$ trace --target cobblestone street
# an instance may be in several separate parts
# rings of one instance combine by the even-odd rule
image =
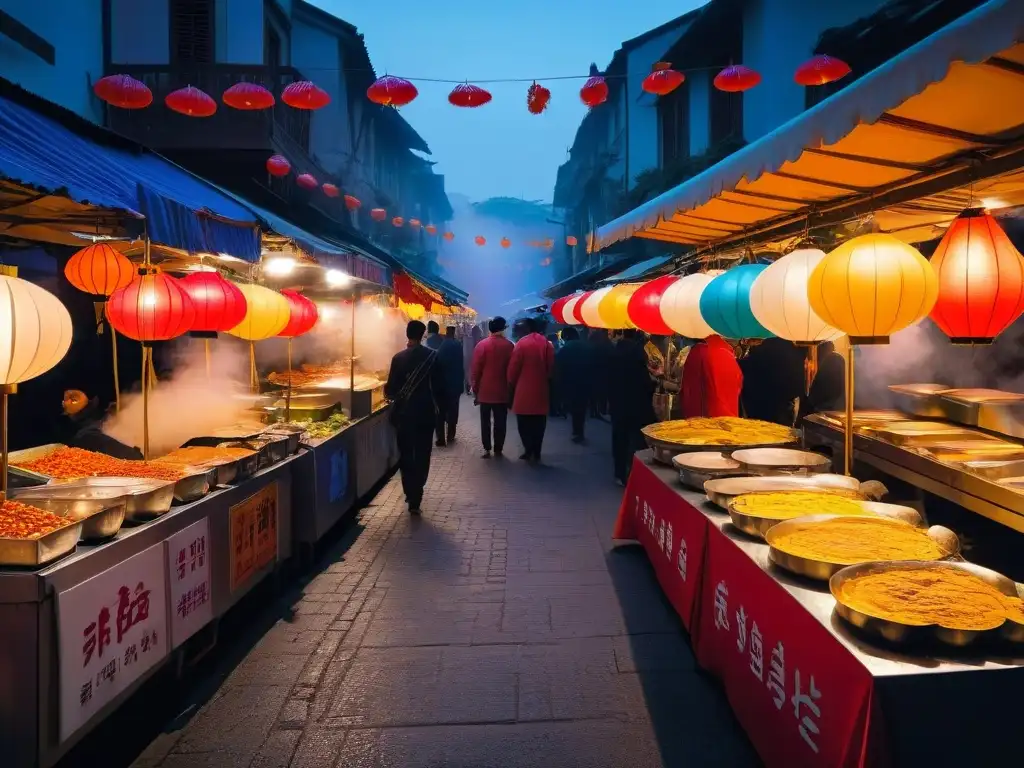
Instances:
[[[521,452],[512,415],[505,459],[481,460],[477,409],[464,397],[457,444],[435,451],[421,519],[408,515],[397,474],[359,515],[357,523],[319,560],[315,571],[271,608],[280,615],[198,709],[173,721],[134,763],[139,768],[226,768],[230,766],[315,768],[540,766],[545,767],[747,766],[757,763],[719,688],[696,670],[687,640],[639,547],[611,552],[610,535],[622,490],[612,482],[608,424],[590,420],[588,445],[571,444],[566,420],[551,420],[545,443],[544,466],[530,467],[514,458]]]

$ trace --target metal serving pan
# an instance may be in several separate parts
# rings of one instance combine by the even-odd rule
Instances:
[[[830,590],[836,601],[836,613],[846,621],[866,633],[897,644],[910,644],[916,641],[933,639],[956,648],[966,646],[983,636],[1001,637],[1016,642],[1024,641],[1024,626],[1009,619],[1000,627],[990,630],[962,630],[945,628],[937,625],[915,626],[871,615],[846,605],[843,601],[843,588],[845,584],[867,574],[886,571],[927,567],[937,567],[963,570],[981,579],[1009,597],[1021,597],[1021,586],[999,573],[975,564],[961,561],[898,561],[894,562],[871,562],[846,567],[836,572],[829,580]]]
[[[82,523],[81,540],[88,542],[106,541],[116,536],[125,520],[128,498],[119,489],[113,488],[106,489],[81,487],[73,488],[62,486],[42,486],[37,488],[15,489],[8,492],[10,498],[47,511],[74,522]]]
[[[272,425],[266,434],[276,437],[282,437],[286,439],[286,455],[294,455],[298,450],[301,435],[305,430],[293,427],[284,428],[284,425]]]
[[[853,419],[855,429],[874,424],[882,424],[909,420],[913,418],[904,412],[893,410],[859,410],[854,412]],[[835,425],[844,426],[846,418],[843,411],[828,411],[817,414],[817,417]]]
[[[44,565],[75,550],[81,534],[82,523],[78,522],[69,522],[69,524],[36,539],[0,538],[0,566],[37,567]]]
[[[1024,395],[989,389],[952,389],[943,392],[939,398],[947,419],[955,422],[972,426],[979,426],[979,419],[984,409],[990,405],[1017,405],[1024,404]]]
[[[799,441],[799,436],[795,431],[792,439],[782,442],[742,445],[684,444],[661,440],[644,434],[646,442],[653,452],[655,460],[663,464],[672,465],[672,458],[681,453],[715,451],[731,451],[745,449],[781,447],[793,445]]]
[[[898,446],[911,447],[927,446],[969,437],[975,434],[964,427],[937,422],[925,421],[907,421],[888,425],[872,427],[868,430],[881,439]]]
[[[244,446],[258,452],[259,456],[259,467],[264,468],[277,463],[287,458],[290,436],[284,435],[265,434],[259,438],[242,442]]]
[[[152,519],[168,512],[173,502],[175,483],[166,480],[116,477],[90,477],[75,480],[55,481],[47,488],[61,489],[57,493],[70,493],[80,489],[88,496],[89,492],[101,494],[119,494],[126,499],[126,522],[137,522]]]
[[[940,393],[947,391],[949,387],[945,385],[930,383],[924,384],[909,384],[891,385],[887,388],[893,393],[896,406],[903,412],[926,418],[944,418],[946,412],[940,398]]]
[[[747,514],[737,510],[734,503],[736,496],[729,503],[726,508],[732,522],[737,529],[753,537],[763,539],[769,530],[783,521],[796,518],[783,518],[760,516]],[[814,489],[810,492],[823,494],[836,493],[856,502],[862,502],[866,500],[858,491]],[[806,514],[801,517],[813,516],[810,514]],[[819,516],[827,513],[818,512]],[[786,489],[790,490],[806,490],[804,489]],[[745,495],[760,495],[758,494],[741,494]]]
[[[982,460],[971,460],[959,462],[959,467],[966,471],[992,481],[996,481],[1024,477],[1024,460],[997,460],[986,459]]]
[[[742,470],[739,462],[719,452],[697,452],[677,455],[672,458],[672,463],[678,471],[680,482],[685,486],[698,490],[702,490],[706,481],[717,478],[743,476],[747,473]]]
[[[742,477],[714,479],[705,483],[704,490],[709,500],[714,504],[725,510],[732,499],[736,496],[747,493],[792,490],[807,490],[812,491],[833,489],[859,492],[860,484],[856,478],[840,475],[823,473],[809,476]]]
[[[207,495],[212,488],[216,486],[218,471],[217,467],[181,467],[182,471],[186,472],[186,475],[174,483],[174,500],[179,503],[185,504],[193,502]]]
[[[764,448],[762,449],[741,449],[732,453],[731,458],[740,463],[743,468],[751,474],[765,475],[778,474],[814,474],[828,472],[831,467],[831,458],[816,453],[789,448]]]
[[[842,518],[842,515],[813,515],[781,522],[771,528],[765,535],[765,539],[769,546],[769,560],[774,564],[790,572],[816,580],[828,580],[836,573],[849,565],[808,558],[792,554],[778,548],[777,543],[780,537],[799,528],[815,525],[829,520]],[[942,526],[933,526],[925,531],[944,553],[940,560],[956,556],[959,552],[960,546],[959,541],[954,532]],[[894,509],[878,516],[898,520],[919,529],[924,529],[923,521],[918,513],[913,509],[896,505],[885,505]]]
[[[210,434],[194,437],[185,443],[185,446],[195,445],[200,446],[215,446],[226,441],[233,441],[255,439],[266,431],[267,425],[253,423],[251,424],[243,424],[229,425],[215,430],[211,430]]]

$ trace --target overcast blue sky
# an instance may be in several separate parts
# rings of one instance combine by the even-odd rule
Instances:
[[[484,0],[389,0],[385,3],[362,0],[310,0],[314,4],[357,26],[365,37],[373,65],[378,73],[448,79],[531,78],[586,74],[591,60],[605,68],[619,44],[698,6],[702,0]],[[496,195],[551,201],[557,167],[562,163],[585,110],[577,95],[583,80],[544,82],[554,95],[545,115],[531,116],[524,105],[528,83],[486,83],[495,100],[476,110],[454,108],[447,101],[450,84],[415,82],[421,96],[402,112],[429,144],[450,192],[461,192],[476,201]]]

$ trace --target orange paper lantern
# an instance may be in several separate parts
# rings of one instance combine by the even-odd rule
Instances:
[[[431,235],[435,235],[437,231],[437,227],[431,224],[427,224],[424,229],[427,233]]]
[[[484,246],[486,243],[486,239],[482,236],[477,236],[474,238],[474,242],[479,246]]]
[[[294,108],[305,110],[317,110],[329,104],[331,99],[327,92],[310,81],[299,81],[292,83],[285,88],[281,95],[282,102]]]
[[[361,207],[361,201],[356,197],[352,195],[344,195],[344,202],[346,206],[349,210],[356,210]]]
[[[455,239],[453,238],[455,237],[454,233],[450,231],[446,231],[443,235],[443,237],[446,241],[450,242]]]
[[[387,214],[385,209],[381,208],[373,208],[370,212],[371,218],[376,221],[382,221],[386,218]]]
[[[511,245],[511,240],[506,237],[501,239],[500,244],[502,248],[509,248]]]
[[[401,217],[395,217],[391,220],[394,227],[399,228],[404,225],[404,219]]]
[[[71,284],[80,290],[90,294],[108,297],[118,289],[127,286],[136,276],[136,268],[125,256],[105,243],[95,243],[74,253],[65,266],[64,273]]]

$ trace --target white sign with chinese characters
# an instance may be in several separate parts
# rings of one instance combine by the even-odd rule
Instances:
[[[167,557],[171,620],[171,632],[172,648],[177,647],[212,620],[212,587],[209,546],[209,523],[206,517],[167,539]]]
[[[57,592],[57,603],[59,639],[60,739],[66,741],[104,706],[167,655],[167,585],[163,543],[150,548],[68,590]]]

